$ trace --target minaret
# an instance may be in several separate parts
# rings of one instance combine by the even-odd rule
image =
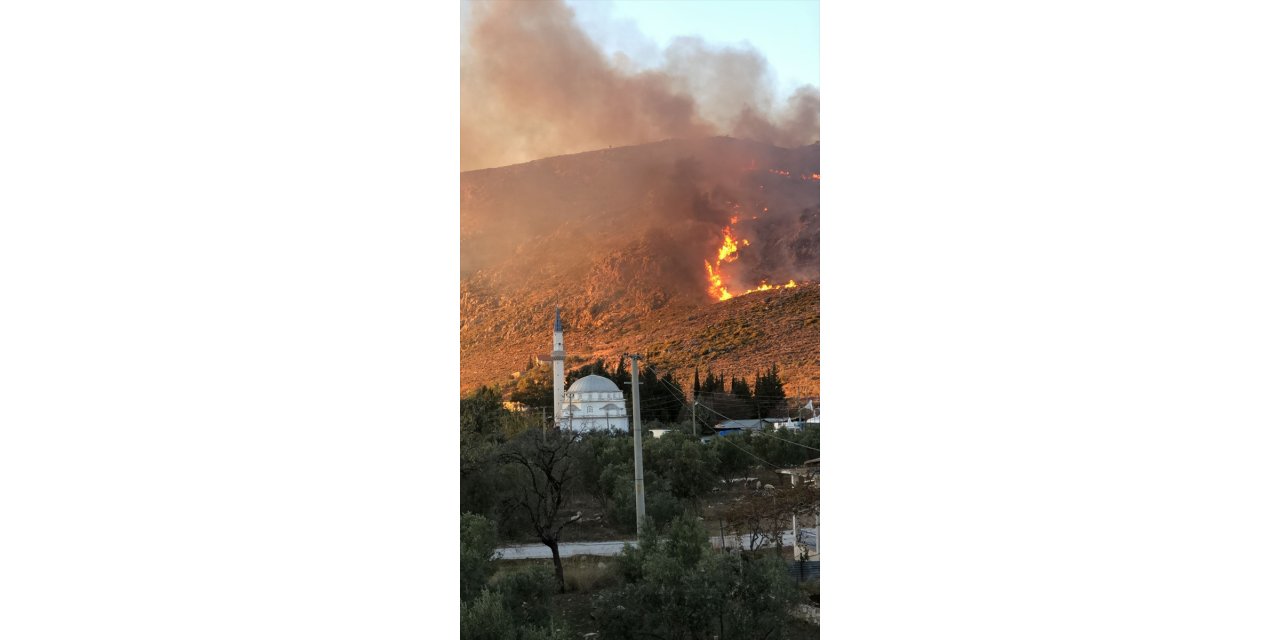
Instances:
[[[564,386],[564,362],[565,356],[562,327],[559,308],[557,305],[553,330],[553,349],[551,355],[553,371],[552,382],[553,404],[553,423],[558,426],[560,421],[563,402]]]

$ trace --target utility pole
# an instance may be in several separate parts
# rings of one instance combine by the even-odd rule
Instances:
[[[698,404],[697,400],[695,399],[692,405],[692,410],[693,434],[696,440],[699,437],[700,433],[697,422],[696,415],[696,408]]]
[[[642,453],[642,436],[639,391],[639,381],[638,360],[642,357],[638,354],[627,354],[632,360],[631,378],[632,386],[633,412],[633,431],[635,475],[636,521],[638,535],[643,525],[645,514],[644,485],[644,479]]]

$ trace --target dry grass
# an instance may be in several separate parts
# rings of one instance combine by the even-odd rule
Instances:
[[[571,348],[580,354],[603,357],[609,366],[615,366],[618,353],[643,352],[648,362],[662,372],[671,371],[688,392],[691,386],[695,366],[705,372],[710,365],[719,374],[749,377],[778,363],[788,396],[819,396],[820,286],[812,284],[779,291],[753,294],[695,308],[673,306],[603,328],[574,328]],[[497,340],[494,333],[471,327],[462,331],[462,386],[464,393],[481,384],[514,385],[511,374],[521,369],[531,355],[545,351],[547,327],[533,322]],[[508,314],[518,317],[534,312],[512,311]]]
[[[616,563],[616,557],[584,556],[567,557],[562,559],[567,592],[584,593],[592,593],[619,584],[621,580]],[[529,566],[545,567],[547,571],[554,571],[553,562],[549,559],[527,559],[523,560],[506,560],[498,561],[494,579],[508,572],[516,571]]]
[[[567,559],[564,565],[566,589],[571,592],[591,593],[614,586],[622,581],[616,566],[616,560],[590,556],[576,556]]]

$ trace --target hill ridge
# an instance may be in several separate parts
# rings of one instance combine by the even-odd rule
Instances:
[[[819,222],[818,144],[792,149],[725,137],[675,140],[562,155],[509,166],[475,170],[462,173],[460,324],[462,392],[484,385],[507,386],[529,358],[550,349],[551,314],[557,304],[563,308],[569,350],[591,360],[625,350],[649,354],[651,363],[691,380],[694,367],[714,366],[718,372],[742,376],[775,363],[781,366],[789,394],[818,394]],[[718,303],[710,291],[708,273],[715,269],[736,297]],[[796,287],[740,295],[763,280],[778,285],[791,279]]]

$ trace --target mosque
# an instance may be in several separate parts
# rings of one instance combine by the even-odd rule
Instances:
[[[612,380],[598,375],[589,375],[577,380],[565,391],[564,378],[564,364],[565,356],[562,325],[558,306],[553,327],[552,374],[553,412],[558,427],[574,430],[589,431],[616,429],[628,430],[629,424],[623,393]]]

